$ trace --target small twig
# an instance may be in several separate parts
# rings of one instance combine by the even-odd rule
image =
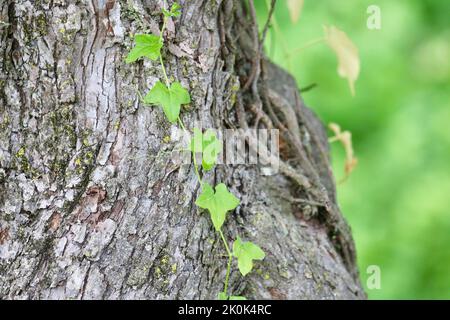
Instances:
[[[264,147],[260,146],[260,148],[257,147],[258,145],[256,137],[251,136],[249,139],[249,147],[253,148],[266,163],[272,163],[277,160],[279,164],[279,169],[285,176],[289,177],[295,181],[298,185],[307,189],[311,188],[311,183],[307,177],[298,172],[287,163],[278,158],[274,159],[274,156],[271,156]],[[238,93],[236,101],[236,111],[240,127],[244,129],[248,129],[249,127],[247,122],[245,118],[245,111],[242,102],[242,98]]]
[[[259,77],[260,63],[260,57],[259,36],[258,31],[256,11],[253,0],[248,0],[250,12],[251,20],[251,29],[253,32],[253,47],[254,45],[253,51],[255,52],[255,56],[252,60],[252,68],[249,76],[247,80],[242,89],[243,91],[247,91],[251,85],[255,83],[256,79]]]
[[[221,46],[222,51],[223,49],[223,54],[226,55],[230,54],[229,53],[229,51],[227,47],[226,46],[226,33],[223,15],[222,12],[219,17],[219,31]]]
[[[312,189],[312,194],[316,196],[318,200],[323,202],[323,206],[325,206],[328,210],[330,201],[328,198],[328,194],[325,188],[321,182],[318,174],[314,168],[307,155],[304,149],[299,136],[294,135],[294,133],[284,126],[274,111],[272,105],[280,111],[284,107],[290,108],[290,105],[286,106],[280,105],[279,99],[273,99],[276,97],[276,93],[273,91],[270,98],[267,90],[263,90],[263,97],[269,111],[269,114],[276,125],[281,131],[287,141],[290,141],[293,146],[297,156],[299,157],[302,167],[305,171],[306,176],[312,179],[314,183],[314,185],[317,189]]]
[[[271,2],[267,20],[263,28],[262,35],[259,44],[259,50],[262,50],[263,44],[265,40],[268,29],[271,22],[271,19],[274,12],[276,1],[277,0],[271,0]]]
[[[288,50],[286,41],[281,30],[279,26],[275,14],[272,18],[272,24],[274,28],[275,33],[278,35],[284,56],[286,56],[287,57],[286,62],[288,69],[292,69],[291,60],[289,56],[288,58]],[[266,0],[266,7],[270,10],[269,5],[270,7],[270,0]]]
[[[323,42],[325,41],[325,38],[323,37],[316,39],[310,41],[303,46],[295,48],[291,52],[287,53],[286,57],[289,58],[294,54],[302,51],[308,48]]]
[[[314,83],[311,84],[305,87],[301,88],[300,87],[300,92],[303,93],[311,90],[318,86],[318,84]]]
[[[296,198],[279,193],[279,194],[275,195],[286,200],[292,203],[300,203],[307,204],[319,207],[323,207],[324,205],[323,203],[319,203],[319,202],[308,199]]]
[[[257,129],[260,120],[265,124],[267,129],[269,129],[269,130],[273,128],[273,124],[270,118],[262,109],[258,108],[257,108],[255,104],[251,104],[250,109],[256,116],[258,118],[256,118],[254,127]]]

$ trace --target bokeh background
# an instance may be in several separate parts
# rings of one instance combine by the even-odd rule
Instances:
[[[317,87],[302,94],[304,100],[320,117],[324,123],[337,122],[343,129],[352,131],[354,148],[359,164],[347,181],[337,186],[339,203],[352,228],[356,244],[362,283],[366,286],[368,265],[378,265],[381,270],[381,290],[366,290],[370,299],[450,299],[450,1],[436,0],[344,0],[306,0],[298,23],[291,22],[285,0],[278,0],[275,16],[281,32],[270,31],[266,43],[266,54],[294,74],[300,89],[316,82]],[[359,49],[361,61],[361,73],[356,85],[356,96],[352,98],[346,80],[336,75],[337,61],[335,55],[323,42],[295,52],[289,64],[284,54],[323,36],[323,25],[334,25],[346,32]],[[343,175],[345,155],[340,144],[332,144],[333,168],[338,181]],[[369,30],[366,25],[368,5],[379,5],[381,12],[381,30]],[[258,19],[262,26],[267,16],[266,0],[257,0]]]

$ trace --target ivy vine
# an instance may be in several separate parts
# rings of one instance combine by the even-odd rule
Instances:
[[[237,259],[238,268],[243,277],[253,269],[253,260],[264,260],[265,254],[259,246],[249,241],[242,241],[238,235],[231,249],[223,233],[222,229],[227,213],[235,209],[240,203],[239,199],[230,192],[225,184],[221,183],[213,187],[202,180],[196,158],[197,152],[202,154],[201,168],[206,172],[214,168],[218,156],[222,149],[222,145],[212,129],[202,132],[199,128],[193,128],[193,134],[189,146],[193,158],[195,173],[201,186],[201,193],[194,203],[199,207],[209,212],[215,230],[219,234],[227,253],[228,259],[223,291],[218,294],[218,299],[225,300],[245,300],[246,297],[231,295],[228,287],[233,258]],[[168,121],[173,124],[178,123],[184,131],[189,133],[180,117],[181,105],[187,104],[191,102],[189,91],[178,81],[171,82],[167,75],[161,50],[164,45],[164,33],[168,19],[180,16],[181,12],[181,6],[175,2],[169,10],[164,0],[164,6],[162,10],[163,22],[159,35],[149,34],[135,34],[134,39],[135,45],[125,59],[125,63],[132,63],[142,58],[147,58],[153,61],[159,60],[161,69],[164,76],[164,83],[158,80],[143,99],[144,104],[161,106]]]

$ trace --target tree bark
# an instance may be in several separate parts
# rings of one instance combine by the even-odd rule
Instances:
[[[158,34],[162,1],[138,0],[15,0],[1,0],[0,9],[0,159],[0,299],[215,299],[223,289],[226,261],[224,248],[213,228],[209,216],[193,204],[200,189],[192,165],[184,165],[166,154],[178,145],[171,137],[173,127],[165,119],[160,108],[143,106],[137,92],[145,93],[162,76],[158,63],[147,60],[125,65],[124,58],[132,44],[132,34],[147,32]],[[329,164],[327,138],[323,126],[301,100],[294,80],[286,72],[271,64],[261,53],[257,28],[251,6],[236,0],[181,0],[182,16],[169,22],[163,53],[168,74],[188,88],[193,102],[183,109],[181,116],[189,129],[199,120],[205,128],[279,128],[282,166],[279,174],[265,177],[255,165],[219,165],[210,172],[204,172],[204,178],[212,184],[224,182],[242,203],[227,219],[223,230],[230,244],[237,234],[260,245],[266,253],[266,259],[255,264],[255,271],[243,278],[233,264],[230,282],[231,292],[255,299],[352,299],[365,297],[358,278],[353,241],[349,229],[336,204],[334,182]]]

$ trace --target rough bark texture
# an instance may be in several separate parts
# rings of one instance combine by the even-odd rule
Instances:
[[[184,299],[215,298],[222,289],[226,263],[223,246],[213,229],[209,217],[193,204],[200,190],[193,168],[167,156],[166,152],[176,148],[176,142],[170,139],[171,129],[160,108],[142,106],[136,92],[146,92],[162,75],[158,64],[147,61],[126,65],[123,60],[132,43],[131,34],[150,31],[157,34],[161,22],[160,1],[140,0],[16,0],[0,0],[0,108],[0,299]],[[282,173],[272,176],[261,176],[258,167],[246,165],[220,166],[203,176],[211,183],[225,182],[242,203],[227,219],[224,232],[230,241],[238,234],[260,245],[268,256],[255,266],[256,271],[242,279],[234,265],[230,284],[233,294],[243,294],[250,298],[287,299],[308,299],[365,298],[358,277],[350,232],[335,202],[334,184],[329,165],[326,134],[321,124],[300,100],[295,82],[291,77],[259,56],[256,30],[251,11],[239,1],[227,0],[181,0],[183,15],[168,25],[164,55],[168,73],[189,89],[193,102],[181,112],[189,129],[198,120],[204,127],[225,128],[246,127],[277,127],[282,129]]]

